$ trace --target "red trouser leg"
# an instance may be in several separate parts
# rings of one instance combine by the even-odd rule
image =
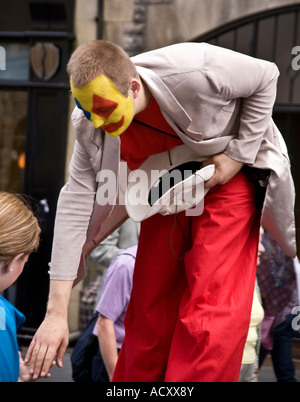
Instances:
[[[244,344],[248,331],[256,269],[256,262],[259,228],[259,217],[254,205],[254,190],[243,174],[239,174],[226,185],[212,188],[205,199],[205,209],[200,217],[186,217],[183,212],[177,216],[184,232],[183,237],[178,225],[172,239],[173,248],[177,255],[182,255],[183,247],[189,245],[192,237],[192,245],[186,253],[183,264],[174,258],[170,244],[170,238],[175,216],[162,217],[158,215],[143,222],[134,277],[133,291],[126,318],[126,335],[114,376],[114,381],[234,381],[238,379]]]
[[[180,301],[186,286],[184,266],[183,260],[177,262],[170,246],[170,236],[175,216],[166,216],[156,215],[142,222],[133,280],[133,288],[125,320],[125,327],[126,333],[120,353],[113,381],[163,381],[173,333],[177,320]],[[184,255],[185,238],[177,226],[174,230],[172,244],[177,253]],[[189,224],[184,215],[178,216],[183,224]],[[189,232],[188,227],[184,227],[185,234]]]
[[[252,304],[257,262],[257,249],[259,237],[259,227],[260,215],[257,211],[254,204],[254,189],[242,174],[238,174],[230,183],[211,192],[207,198],[203,215],[192,219],[192,230],[193,248],[186,254],[185,263],[188,286],[182,299],[176,329],[173,336],[166,373],[165,381],[203,381],[226,382],[238,380],[244,346],[248,331]]]

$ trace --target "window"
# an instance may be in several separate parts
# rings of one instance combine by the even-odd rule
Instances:
[[[26,91],[2,91],[0,93],[0,191],[5,191],[21,193],[23,192],[25,161],[26,127],[27,125],[27,111],[28,95]]]
[[[0,69],[0,79],[27,80],[29,79],[30,59],[29,44],[11,43],[0,43],[1,47],[6,51],[3,53],[5,57],[5,70]]]

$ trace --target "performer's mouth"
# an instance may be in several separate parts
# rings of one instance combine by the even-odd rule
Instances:
[[[116,131],[120,128],[121,128],[124,123],[125,118],[124,115],[123,115],[120,121],[115,123],[111,123],[107,125],[103,125],[101,128],[106,132],[111,133]]]

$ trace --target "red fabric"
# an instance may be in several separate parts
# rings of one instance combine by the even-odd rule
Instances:
[[[125,321],[126,336],[119,357],[113,381],[189,381],[206,382],[210,381],[225,382],[238,381],[242,356],[249,325],[256,271],[257,251],[259,232],[259,214],[254,205],[254,188],[241,172],[228,183],[211,189],[205,198],[205,207],[202,216],[187,217],[184,212],[177,215],[162,216],[156,215],[146,220],[142,224],[133,282],[132,294]],[[172,248],[178,257],[185,255],[183,259],[179,261],[173,256]]]
[[[122,159],[126,161],[131,170],[137,169],[150,155],[156,154],[162,152],[167,151],[175,146],[183,144],[181,140],[165,120],[155,99],[152,97],[151,102],[145,110],[135,116],[135,119],[140,121],[174,136],[174,137],[168,135],[144,126],[134,121],[131,124],[125,132],[120,136],[121,140],[121,153]]]

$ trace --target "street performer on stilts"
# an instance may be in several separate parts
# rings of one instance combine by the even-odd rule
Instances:
[[[281,134],[272,119],[279,71],[275,64],[204,43],[182,43],[155,50],[129,58],[121,48],[110,42],[96,40],[78,46],[68,64],[72,92],[76,103],[72,118],[76,138],[68,182],[61,191],[58,202],[50,274],[50,291],[46,317],[35,335],[26,357],[36,375],[46,375],[55,353],[60,366],[67,343],[67,308],[72,287],[82,279],[85,273],[84,260],[91,250],[128,217],[127,209],[120,201],[121,193],[111,202],[101,202],[98,190],[103,183],[96,182],[99,172],[114,172],[116,186],[122,188],[123,182],[119,182],[120,160],[125,161],[131,172],[135,172],[158,155],[183,155],[178,150],[196,155],[202,160],[200,170],[214,165],[214,172],[205,183],[204,209],[200,214],[189,213],[190,209],[164,214],[159,211],[142,219],[131,297],[125,321],[126,334],[112,381],[134,381],[153,382],[160,381],[233,382],[238,380],[245,341],[247,337],[254,289],[260,224],[271,234],[285,253],[292,257],[296,255],[294,212],[294,188],[287,150]]]

